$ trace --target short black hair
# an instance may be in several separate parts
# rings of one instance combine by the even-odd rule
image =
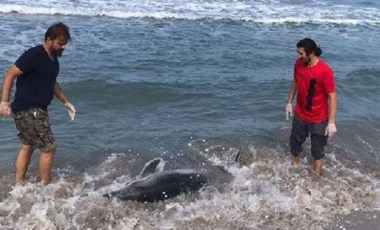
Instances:
[[[53,40],[57,38],[62,36],[63,37],[68,41],[72,40],[71,39],[70,35],[69,28],[68,26],[61,22],[57,22],[57,23],[52,24],[47,30],[45,34],[45,41],[49,38]]]
[[[317,45],[314,40],[313,40],[309,38],[305,38],[301,40],[297,43],[297,48],[304,48],[305,51],[307,55],[309,55],[314,52],[314,53],[318,58],[322,53],[322,49],[318,46]]]

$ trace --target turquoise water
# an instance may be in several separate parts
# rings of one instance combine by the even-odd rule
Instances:
[[[59,146],[54,167],[55,182],[45,192],[48,198],[64,190],[66,195],[51,204],[42,202],[40,210],[51,210],[52,216],[42,212],[37,221],[23,211],[18,211],[20,205],[27,210],[38,207],[30,200],[19,196],[29,192],[41,200],[41,188],[29,183],[25,189],[13,188],[14,162],[19,144],[12,120],[0,120],[0,159],[1,185],[7,188],[1,194],[2,226],[37,226],[42,229],[61,225],[66,221],[70,227],[114,227],[127,230],[130,222],[143,227],[160,225],[175,228],[182,225],[189,226],[199,217],[212,228],[231,228],[248,227],[259,228],[292,227],[290,215],[301,226],[326,226],[334,215],[347,214],[353,210],[373,211],[379,208],[379,145],[380,129],[379,84],[380,67],[378,61],[380,50],[377,39],[380,35],[379,6],[378,1],[312,1],[313,12],[304,11],[303,1],[204,1],[164,1],[132,2],[81,1],[39,2],[7,1],[0,3],[0,25],[1,30],[0,69],[5,71],[25,49],[41,43],[47,26],[56,21],[63,21],[71,27],[72,40],[60,60],[61,68],[58,80],[77,110],[77,117],[72,121],[58,101],[53,101],[49,109],[53,130]],[[285,120],[284,111],[296,56],[295,44],[304,37],[313,37],[323,50],[322,58],[334,69],[338,95],[337,134],[327,148],[325,179],[314,184],[309,174],[310,155],[306,146],[304,162],[296,173],[290,166],[287,140],[290,133],[290,122]],[[210,170],[217,165],[224,168],[234,179],[228,184],[214,183],[201,194],[212,199],[196,198],[190,201],[183,197],[168,203],[148,206],[151,212],[168,220],[163,224],[159,217],[150,217],[142,205],[102,201],[98,196],[109,189],[121,187],[124,182],[132,179],[146,161],[155,157],[164,157],[168,168],[189,167]],[[246,167],[229,164],[222,159],[229,148],[238,148],[251,159]],[[30,167],[29,182],[37,173],[37,152]],[[88,218],[105,218],[106,213],[111,217],[104,222],[90,222]],[[216,181],[225,181],[226,175],[216,173]],[[304,208],[315,202],[321,203],[310,210]],[[107,212],[96,212],[98,205],[104,206]],[[62,205],[60,201],[68,203],[78,210]],[[219,210],[221,206],[229,207],[230,212]],[[226,187],[233,192],[220,191],[219,187]],[[318,218],[320,212],[327,212]],[[240,220],[243,216],[253,216]]]

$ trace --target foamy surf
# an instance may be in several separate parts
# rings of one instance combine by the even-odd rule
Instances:
[[[313,1],[307,6],[312,8],[312,11],[304,11],[305,6],[301,4],[280,3],[272,0],[247,2],[242,0],[232,2],[223,0],[214,2],[189,0],[183,1],[174,0],[158,1],[130,1],[126,2],[118,0],[111,3],[107,1],[58,1],[53,5],[47,2],[13,1],[8,0],[0,4],[0,13],[16,13],[30,15],[60,15],[96,17],[107,17],[124,19],[133,18],[173,19],[190,20],[198,20],[202,19],[221,20],[244,21],[263,24],[290,24],[294,23],[329,24],[354,25],[378,25],[380,22],[380,13],[378,8],[366,6],[358,6],[354,7],[345,5],[335,4],[323,1]]]
[[[334,153],[330,153],[326,158],[330,163],[325,168],[324,176],[320,178],[313,177],[306,158],[299,167],[291,166],[289,158],[280,149],[249,147],[244,154],[252,156],[252,163],[245,165],[223,161],[224,152],[219,152],[221,146],[207,145],[208,154],[212,154],[207,167],[216,163],[232,175],[233,179],[227,183],[210,185],[191,195],[184,195],[162,202],[151,204],[143,204],[132,201],[127,202],[116,199],[109,200],[102,197],[102,193],[111,189],[120,188],[135,175],[109,170],[124,165],[136,164],[135,160],[128,160],[128,154],[114,154],[97,167],[81,176],[60,173],[58,180],[47,186],[30,183],[13,188],[0,204],[1,224],[2,229],[20,229],[31,228],[40,229],[63,228],[109,228],[118,229],[133,228],[156,229],[178,228],[185,229],[237,229],[241,228],[258,229],[292,229],[296,226],[300,229],[325,229],[334,224],[336,215],[345,215],[357,210],[374,211],[380,209],[380,187],[378,179],[354,169],[349,168],[334,158]],[[206,154],[201,148],[200,155]],[[227,151],[232,148],[224,146]]]

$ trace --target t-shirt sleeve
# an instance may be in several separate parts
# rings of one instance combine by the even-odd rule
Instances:
[[[326,68],[325,75],[327,75],[323,78],[325,79],[324,84],[326,92],[329,93],[335,92],[335,87],[334,74],[331,68]]]
[[[36,63],[36,62],[38,59],[36,56],[36,50],[34,49],[30,49],[25,52],[16,60],[15,64],[23,73],[27,73],[32,71],[35,69]]]

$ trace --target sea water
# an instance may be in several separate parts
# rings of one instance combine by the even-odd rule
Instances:
[[[318,229],[357,228],[349,214],[364,211],[375,222],[380,205],[380,122],[379,75],[380,2],[373,0],[314,0],[310,1],[290,0],[231,1],[181,0],[114,1],[98,0],[47,1],[1,0],[0,5],[0,68],[4,73],[26,49],[42,43],[47,26],[60,20],[70,27],[72,39],[60,59],[60,72],[58,81],[77,111],[75,120],[71,121],[66,111],[56,98],[49,107],[52,128],[58,145],[53,171],[53,182],[46,187],[33,183],[38,174],[38,150],[34,153],[24,186],[15,186],[15,159],[20,146],[13,120],[0,119],[0,229]],[[311,160],[309,140],[305,143],[301,165],[297,167],[290,166],[289,138],[291,122],[286,120],[284,112],[296,58],[296,42],[305,37],[312,37],[323,50],[322,58],[334,71],[338,100],[337,124],[338,133],[330,140],[326,150],[324,173],[321,178],[314,178],[310,171]],[[126,183],[135,179],[146,162],[157,157],[165,158],[167,169],[191,168],[207,174],[210,179],[209,185],[196,194],[153,204],[144,204],[104,199],[101,194],[123,187]],[[233,163],[228,157],[238,149],[244,161]]]

